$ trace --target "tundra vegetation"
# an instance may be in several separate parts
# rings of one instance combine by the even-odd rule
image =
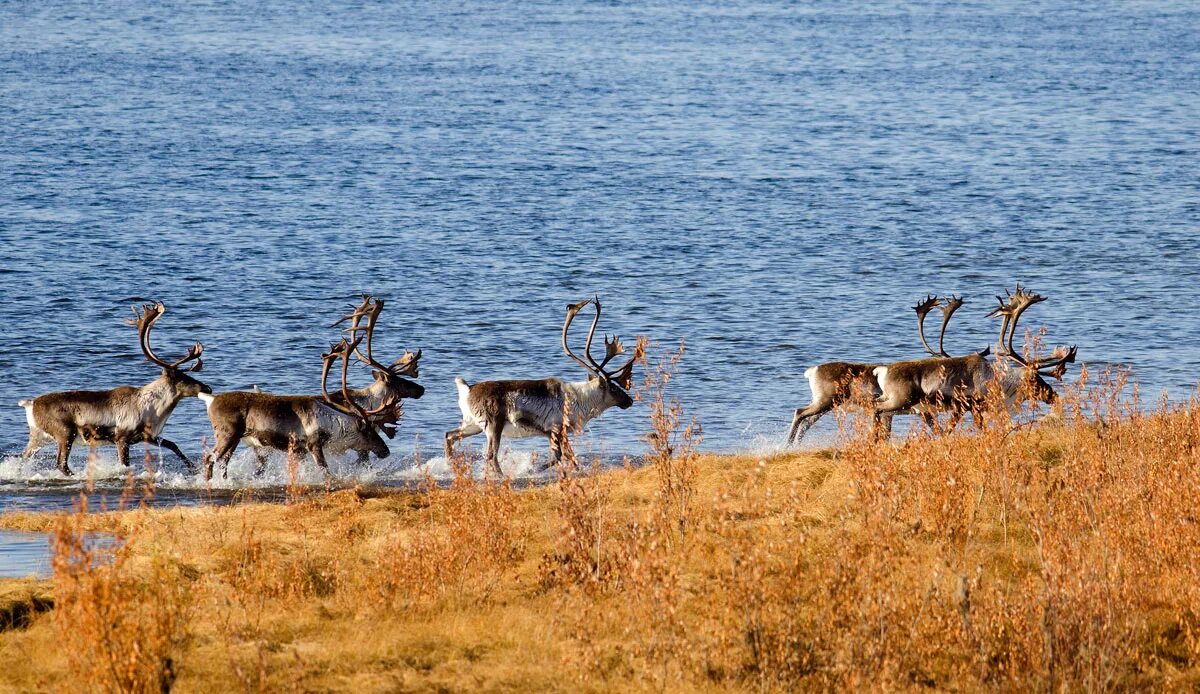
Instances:
[[[51,531],[56,547],[52,580],[8,582],[0,592],[0,685],[10,690],[185,691],[609,690],[982,689],[1061,691],[1196,687],[1200,682],[1200,522],[1200,400],[1144,407],[1121,374],[1081,372],[1059,397],[1052,418],[1036,420],[1029,411],[936,435],[916,426],[904,440],[877,442],[856,415],[842,415],[843,443],[829,451],[723,456],[699,454],[700,428],[668,394],[679,351],[657,356],[635,394],[650,415],[645,464],[604,472],[567,444],[558,482],[529,490],[470,475],[466,459],[454,458],[454,481],[412,494],[359,488],[334,492],[293,489],[286,503],[68,514],[8,514],[3,527]],[[87,531],[111,532],[115,542],[88,544]]]

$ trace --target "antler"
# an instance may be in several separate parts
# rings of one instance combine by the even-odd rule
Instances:
[[[1008,302],[1000,296],[996,296],[999,305],[991,311],[986,314],[986,317],[1003,316],[997,344],[999,350],[1003,354],[1005,338],[1011,319],[1011,314],[1009,304],[1012,298],[1011,294],[1006,289],[1005,291]],[[1018,284],[1018,290],[1020,289]]]
[[[563,324],[563,352],[595,376],[609,382],[632,363],[642,357],[643,349],[639,344],[629,359],[617,369],[608,370],[604,368],[619,354],[624,354],[626,350],[619,336],[613,335],[611,340],[604,336],[604,358],[598,364],[592,356],[592,340],[595,335],[596,327],[600,322],[600,297],[594,297],[566,305],[566,318]],[[566,341],[566,334],[571,327],[571,323],[582,309],[589,304],[595,304],[596,312],[592,320],[592,328],[588,328],[588,340],[583,349],[583,354],[587,361],[578,358]]]
[[[372,346],[373,334],[377,320],[383,308],[384,300],[363,293],[363,302],[332,325],[336,326],[348,320],[352,323],[345,331],[350,333],[353,338],[360,331],[364,331],[366,352],[365,356],[356,346],[353,352],[360,361],[367,364],[378,371],[392,376],[419,377],[419,360],[422,353],[419,348],[416,353],[407,352],[390,365],[385,365],[374,358]],[[365,327],[360,325],[364,316],[367,322]]]
[[[342,413],[355,418],[367,425],[378,427],[391,438],[396,430],[386,425],[397,422],[403,411],[398,399],[393,396],[386,397],[379,407],[368,411],[353,399],[348,384],[349,357],[356,352],[362,337],[356,337],[352,340],[342,339],[337,343],[332,344],[329,351],[323,354],[322,383],[322,393],[325,404]],[[342,362],[341,373],[341,400],[336,399],[328,392],[327,385],[328,374],[333,365],[340,358]]]
[[[588,342],[590,346],[591,337],[599,320],[599,308],[598,299],[594,297],[572,304],[568,304],[566,309],[567,313],[563,326],[561,335],[562,345],[566,354],[572,359],[585,368],[588,372],[598,376],[600,375],[594,364],[590,365],[578,357],[570,348],[568,342],[568,335],[569,329],[575,317],[584,307],[593,302],[597,302],[597,312],[590,331]]]
[[[940,300],[936,297],[930,294],[925,300],[917,304],[914,308],[918,317],[918,326],[919,336],[923,345],[928,353],[934,356],[939,356],[938,352],[933,351],[926,341],[923,330],[923,325],[926,315],[934,308],[940,304]],[[944,328],[945,323],[943,323],[943,332]],[[941,355],[945,355],[943,351]]]
[[[1065,374],[1066,370],[1066,364],[1075,362],[1077,351],[1077,346],[1073,345],[1059,356],[1059,350],[1055,349],[1055,354],[1050,357],[1037,361],[1037,370],[1042,373],[1061,380]]]
[[[177,370],[185,363],[191,361],[195,362],[187,371],[200,372],[204,366],[201,357],[204,350],[202,343],[197,342],[191,346],[186,354],[181,358],[173,362],[167,362],[156,355],[150,345],[150,333],[155,323],[166,311],[165,305],[160,302],[142,304],[140,313],[136,306],[130,306],[135,318],[125,320],[126,324],[136,327],[139,335],[139,344],[146,358],[153,363],[167,369]]]
[[[626,350],[619,337],[614,335],[611,341],[606,333],[604,337],[605,351],[605,356],[598,366],[602,369],[615,357],[626,352]]]
[[[604,336],[605,356],[598,364],[589,352],[602,310],[598,296],[568,306],[562,333],[562,343],[566,354],[593,374],[606,381],[610,381],[631,363],[642,357],[643,349],[640,344],[635,348],[634,353],[628,361],[619,368],[610,371],[605,368],[614,357],[627,352],[619,337],[614,335],[611,340],[607,334]],[[568,330],[577,313],[589,304],[594,304],[596,311],[590,328],[585,346],[586,363],[572,352],[567,341]]]
[[[415,353],[407,352],[389,366],[388,369],[394,376],[406,376],[414,378],[419,376],[419,361],[423,352],[419,348]]]
[[[1013,340],[1020,317],[1029,307],[1046,300],[1044,296],[1027,291],[1018,284],[1012,293],[1006,292],[1007,302],[999,298],[1001,305],[987,315],[991,316],[1000,315],[1004,317],[1001,328],[1000,343],[1000,354],[1012,359],[1023,366],[1040,371],[1050,369],[1045,373],[1061,380],[1067,364],[1075,362],[1077,347],[1073,345],[1063,352],[1056,348],[1054,355],[1030,361],[1021,356],[1013,347]],[[1007,336],[1004,334],[1007,327]]]
[[[943,313],[943,317],[939,339],[939,351],[942,357],[951,357],[944,349],[944,339],[947,327],[952,315],[966,302],[960,297],[952,294],[941,307]]]
[[[1004,355],[1013,359],[1024,366],[1034,366],[1018,354],[1013,346],[1013,340],[1020,317],[1028,308],[1045,300],[1044,296],[1028,292],[1018,285],[1009,297],[1009,301],[1006,307],[1009,318],[1009,332],[1004,347]]]

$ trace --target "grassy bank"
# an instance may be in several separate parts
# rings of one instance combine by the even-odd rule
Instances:
[[[4,584],[0,605],[29,604],[0,634],[0,682],[11,691],[88,685],[101,690],[274,690],[694,690],[827,688],[1054,689],[1193,688],[1200,684],[1200,521],[1200,406],[1144,412],[1092,395],[1053,424],[1002,426],[891,445],[858,438],[835,451],[761,456],[697,456],[679,410],[659,401],[649,463],[641,469],[573,476],[543,489],[514,489],[461,476],[451,488],[399,494],[363,490],[299,493],[288,503],[82,515],[23,514],[0,517],[0,527],[52,530],[60,547],[52,582]],[[88,529],[118,533],[122,548],[100,563],[79,539]]]

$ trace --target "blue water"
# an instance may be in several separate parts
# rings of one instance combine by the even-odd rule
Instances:
[[[0,530],[0,578],[21,578],[29,576],[45,577],[51,573],[49,537],[46,533]]]
[[[51,535],[43,532],[0,530],[0,579],[33,577],[44,578],[51,576],[53,568]],[[111,561],[112,553],[120,547],[121,540],[108,532],[86,532],[84,536],[84,546],[93,553],[94,565]]]
[[[439,455],[442,433],[459,423],[452,378],[583,376],[557,345],[564,304],[599,292],[607,310],[602,330],[688,345],[674,391],[702,422],[708,450],[736,450],[777,444],[808,392],[802,369],[828,359],[888,360],[920,356],[910,306],[926,292],[958,292],[969,298],[947,340],[953,352],[981,348],[998,327],[983,315],[1003,287],[1019,280],[1051,298],[1027,314],[1028,327],[1047,326],[1049,342],[1078,343],[1080,359],[1095,367],[1126,365],[1147,392],[1186,397],[1200,380],[1200,7],[1188,2],[581,2],[387,2],[266,4],[240,0],[178,3],[0,3],[0,451],[15,452],[25,443],[25,417],[14,401],[52,390],[144,383],[155,376],[123,321],[133,301],[158,298],[170,306],[154,337],[161,353],[179,354],[194,339],[206,343],[204,380],[219,391],[256,385],[273,392],[313,392],[319,385],[319,355],[337,335],[328,323],[363,290],[387,298],[378,341],[386,356],[420,346],[426,398],[408,404],[395,455],[367,476],[388,483],[412,474],[413,458]],[[594,423],[586,446],[609,457],[641,452],[646,409],[609,412]],[[165,432],[195,456],[211,432],[200,401],[182,403]],[[49,460],[28,465],[5,459],[0,484],[55,483]],[[826,442],[834,425],[824,421],[810,436]],[[233,479],[237,487],[253,463],[242,457]],[[544,446],[528,440],[512,446],[521,455]],[[120,479],[108,451],[103,476]]]

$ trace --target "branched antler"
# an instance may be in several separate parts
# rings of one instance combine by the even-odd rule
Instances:
[[[160,302],[142,304],[141,311],[135,306],[130,306],[135,318],[126,320],[126,324],[136,327],[139,335],[139,343],[146,358],[153,363],[167,369],[177,370],[184,364],[188,362],[194,362],[186,371],[198,372],[202,370],[203,364],[201,357],[204,350],[203,344],[199,342],[194,343],[183,357],[173,362],[167,362],[156,355],[150,345],[150,334],[156,322],[166,311],[165,305]]]
[[[619,337],[613,336],[611,340],[607,334],[604,338],[605,356],[599,364],[591,355],[590,349],[603,307],[597,297],[567,305],[567,312],[562,331],[562,346],[567,355],[586,369],[592,375],[605,381],[611,381],[622,373],[634,362],[642,356],[643,348],[639,343],[630,359],[619,368],[610,371],[605,368],[614,358],[627,352]],[[568,342],[568,331],[575,317],[587,304],[595,304],[595,314],[588,333],[585,349],[586,362],[575,354],[570,348]]]

